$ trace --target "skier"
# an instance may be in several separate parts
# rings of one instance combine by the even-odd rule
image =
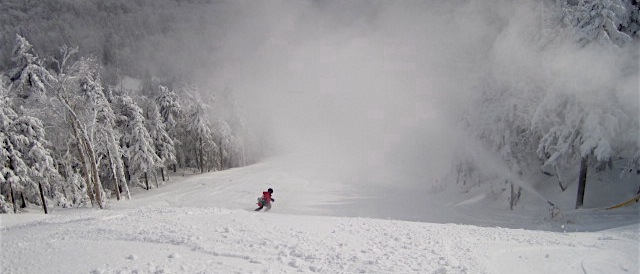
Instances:
[[[259,207],[254,211],[259,211],[264,207],[266,206],[265,212],[270,210],[271,206],[271,202],[273,202],[276,200],[270,197],[272,196],[273,190],[274,189],[270,188],[266,191],[262,193],[264,194],[256,200],[258,200],[258,205]]]

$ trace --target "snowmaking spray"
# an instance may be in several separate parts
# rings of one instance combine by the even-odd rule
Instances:
[[[531,184],[523,179],[509,168],[507,164],[504,160],[488,150],[481,144],[475,140],[470,140],[470,138],[465,138],[466,140],[465,144],[467,148],[474,148],[466,151],[473,160],[475,164],[486,170],[490,170],[496,172],[511,182],[533,194],[533,196],[545,202],[549,207],[549,211],[552,219],[561,214],[560,208],[554,203],[545,197],[539,192],[533,188]],[[466,135],[458,135],[462,137]]]

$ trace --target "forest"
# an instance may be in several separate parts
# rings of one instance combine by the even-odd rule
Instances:
[[[243,99],[237,96],[233,84],[209,85],[208,76],[246,58],[241,54],[222,58],[226,53],[217,39],[239,40],[227,26],[235,21],[234,14],[252,1],[233,5],[226,1],[204,0],[53,0],[49,1],[5,0],[0,5],[0,163],[0,213],[16,213],[28,204],[68,207],[89,206],[106,209],[109,199],[131,199],[130,187],[149,189],[161,187],[159,182],[169,180],[169,171],[213,172],[252,164],[269,155],[273,146],[267,136],[257,134],[246,117]],[[639,52],[640,6],[636,0],[543,0],[513,11],[520,16],[538,18],[534,26],[503,23],[490,42],[473,48],[488,58],[470,61],[471,73],[460,71],[447,79],[464,76],[475,79],[465,100],[451,115],[461,130],[488,151],[500,158],[499,169],[488,165],[472,151],[456,152],[446,183],[462,185],[492,181],[510,185],[512,208],[524,190],[518,180],[542,175],[563,192],[570,184],[579,184],[576,207],[582,207],[585,188],[593,175],[615,171],[620,178],[640,175],[640,123]],[[456,4],[478,7],[481,1],[459,0]],[[368,2],[372,6],[391,4]],[[311,0],[310,6],[322,4]]]

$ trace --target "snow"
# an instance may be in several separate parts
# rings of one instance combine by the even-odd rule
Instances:
[[[529,203],[526,214],[490,207],[490,197],[472,193],[458,197],[419,193],[430,201],[421,207],[411,203],[412,196],[390,192],[376,196],[377,187],[355,188],[323,171],[300,163],[272,159],[255,165],[225,171],[191,175],[180,172],[172,174],[171,181],[149,191],[136,188],[132,190],[133,200],[111,201],[109,209],[54,209],[51,215],[43,215],[35,206],[26,213],[0,215],[0,273],[339,273],[639,273],[640,230],[637,204],[619,211],[584,210],[563,210],[561,219],[545,219],[546,208]],[[273,187],[275,201],[270,212],[254,212],[256,198],[266,187]],[[389,203],[374,202],[382,198]]]

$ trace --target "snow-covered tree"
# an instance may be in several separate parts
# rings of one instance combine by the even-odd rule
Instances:
[[[593,41],[596,41],[601,44],[614,44],[620,46],[631,41],[631,37],[617,28],[622,25],[622,18],[628,18],[628,12],[621,0],[581,0],[574,4],[570,4],[566,1],[560,2],[558,10],[560,19],[564,25],[575,29],[574,34],[577,41],[585,45]]]
[[[27,188],[34,186],[29,174],[28,167],[22,158],[22,154],[15,146],[14,142],[17,136],[14,131],[13,126],[15,119],[17,119],[17,114],[8,106],[5,91],[0,98],[0,139],[1,143],[0,158],[0,163],[2,163],[2,170],[0,174],[0,184],[1,182],[0,196],[4,196],[0,200],[3,204],[0,207],[3,213],[7,213],[12,207],[14,212],[17,210],[15,195],[16,191],[20,191],[27,186]],[[8,196],[9,200],[3,198]],[[4,88],[1,84],[0,88]]]
[[[633,158],[632,153],[638,149],[638,144],[633,145],[634,133],[629,133],[629,130],[637,132],[638,125],[633,121],[638,119],[625,109],[611,92],[605,91],[593,92],[587,96],[578,96],[563,92],[549,91],[532,117],[532,127],[541,137],[537,150],[538,156],[543,160],[545,165],[560,167],[580,162],[580,168],[579,191],[584,192],[585,178],[588,166],[593,165],[599,169],[610,168],[613,157]],[[582,206],[583,194],[578,197],[577,208]]]
[[[158,109],[159,108],[152,104],[148,122],[149,133],[154,145],[155,151],[160,160],[157,165],[160,167],[163,180],[165,179],[165,174],[164,170],[166,166],[176,163],[175,150],[174,142],[165,129],[165,125]]]
[[[9,71],[8,75],[9,79],[17,92],[22,98],[27,98],[33,95],[39,96],[44,94],[51,82],[55,80],[52,74],[42,65],[41,61],[33,51],[32,46],[25,38],[17,34],[16,33],[15,47],[11,59],[14,63],[14,68]]]
[[[0,159],[2,166],[0,181],[3,185],[1,193],[7,193],[11,196],[14,212],[16,208],[14,193],[19,190],[27,201],[42,205],[46,212],[46,202],[42,199],[44,188],[49,193],[54,185],[59,179],[59,175],[55,167],[50,151],[46,146],[48,144],[42,123],[38,118],[22,115],[18,115],[10,107],[6,93],[2,89],[0,99],[0,140],[2,144]],[[59,192],[48,196],[62,196]],[[6,205],[0,207],[7,209]]]
[[[233,151],[234,139],[231,132],[231,128],[227,122],[221,119],[219,119],[214,127],[214,138],[216,141],[218,151],[216,154],[216,163],[219,170],[230,168],[232,159],[232,155]]]
[[[170,137],[173,143],[175,160],[173,164],[174,172],[177,170],[178,154],[177,148],[179,147],[180,143],[177,130],[178,126],[178,121],[184,121],[183,116],[182,118],[184,112],[178,98],[177,94],[172,90],[164,86],[159,86],[159,96],[155,100],[159,112],[166,131]]]
[[[69,65],[72,57],[78,50],[73,48],[64,47],[60,49],[61,56],[55,60],[58,66],[58,73],[52,86],[51,90],[51,94],[57,101],[58,105],[52,106],[61,108],[65,114],[67,125],[70,129],[77,149],[79,160],[83,167],[83,174],[87,183],[87,191],[92,203],[97,204],[100,208],[104,208],[107,202],[99,173],[98,164],[99,159],[96,154],[94,139],[92,139],[93,125],[96,116],[95,105],[86,103],[87,94],[95,95],[97,90],[101,90],[97,77],[90,63],[87,59],[82,59]]]
[[[623,4],[624,4],[627,11],[627,17],[623,18],[621,26],[621,30],[626,33],[634,39],[638,38],[640,34],[640,3],[636,0],[623,0]]]
[[[130,179],[131,183],[137,183],[139,176],[143,174],[147,175],[148,172],[153,171],[162,160],[157,155],[153,146],[153,142],[145,125],[145,120],[142,109],[136,104],[130,96],[126,95],[121,98],[122,109],[123,113],[127,120],[122,139],[124,146],[125,153],[124,154],[128,161],[128,167],[130,175]],[[149,189],[148,178],[145,181],[147,189]]]
[[[214,140],[214,138],[207,112],[207,106],[202,103],[197,103],[194,107],[193,111],[189,116],[189,122],[187,127],[187,131],[190,135],[191,143],[190,149],[195,153],[197,165],[201,172],[214,166],[214,154],[219,150]]]
[[[87,117],[91,119],[88,124],[92,125],[91,139],[95,144],[96,153],[98,158],[106,158],[105,165],[111,176],[109,176],[113,181],[113,186],[117,199],[120,200],[120,192],[122,187],[130,200],[130,194],[124,174],[124,167],[122,159],[123,154],[119,144],[120,134],[116,129],[115,124],[115,114],[104,93],[104,89],[100,81],[100,76],[98,72],[98,64],[94,59],[86,58],[82,58],[74,64],[74,70],[78,72],[77,76],[81,94],[85,99],[87,110]]]
[[[532,170],[532,160],[536,144],[531,138],[530,115],[538,101],[534,96],[538,93],[530,90],[525,92],[514,89],[496,86],[492,86],[480,92],[474,102],[474,109],[467,112],[465,116],[465,125],[476,137],[493,150],[496,151],[514,173],[526,173]]]
[[[158,107],[158,110],[161,116],[162,120],[168,131],[175,128],[177,123],[177,116],[181,115],[182,109],[178,100],[177,94],[165,86],[159,85],[159,96],[155,100]]]
[[[622,47],[629,41],[628,36],[616,27],[626,15],[619,1],[597,0],[579,1],[558,1],[556,22],[565,22],[541,27],[554,29],[549,33],[575,35],[576,39],[568,41],[561,36],[540,36],[535,31],[544,31],[536,26],[528,29],[532,33],[523,33],[519,30],[502,32],[494,45],[494,51],[487,61],[491,70],[485,72],[465,116],[464,123],[467,129],[489,149],[499,155],[513,175],[533,177],[541,172],[557,177],[560,188],[563,192],[573,180],[578,181],[579,192],[583,193],[588,167],[595,167],[594,173],[603,171],[611,166],[613,159],[625,158],[633,164],[634,154],[640,145],[636,136],[638,131],[637,110],[620,100],[632,93],[628,87],[615,79],[633,82],[633,77],[623,76],[637,74],[637,65],[630,62],[618,62],[621,55],[626,54],[637,58],[635,54],[629,54],[629,47]],[[513,38],[522,39],[529,39],[520,47],[513,49]],[[457,171],[478,171],[458,164]],[[593,50],[598,50],[601,55],[596,59]],[[575,66],[565,66],[566,62],[576,62]],[[582,194],[578,194],[578,203],[581,207]]]
[[[225,103],[229,109],[230,114],[228,119],[231,132],[231,157],[237,159],[235,163],[231,163],[238,166],[245,166],[247,163],[247,152],[248,140],[250,137],[250,133],[243,111],[235,97],[231,91],[227,89],[224,97]]]

